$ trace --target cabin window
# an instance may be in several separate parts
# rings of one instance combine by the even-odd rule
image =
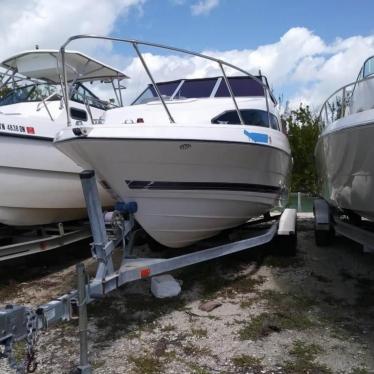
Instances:
[[[276,130],[280,130],[279,123],[277,117],[271,114],[270,117],[270,124],[272,129]]]
[[[82,121],[87,121],[87,112],[84,110],[72,107],[70,109],[70,115],[72,119]]]
[[[269,121],[267,112],[263,110],[249,109],[244,109],[239,111],[240,112],[246,125],[258,126],[263,127],[269,127]],[[240,124],[240,120],[238,115],[235,110],[230,110],[232,111],[227,111],[212,119],[212,124]],[[279,130],[279,125],[276,116],[270,113],[270,126],[274,129]]]

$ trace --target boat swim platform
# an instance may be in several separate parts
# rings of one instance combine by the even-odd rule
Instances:
[[[133,251],[133,247],[135,236],[134,226],[135,222],[134,217],[137,207],[136,203],[118,204],[116,212],[103,215],[98,192],[94,171],[85,171],[80,174],[89,217],[93,241],[91,245],[92,255],[97,262],[96,276],[89,280],[83,264],[77,264],[78,285],[77,290],[73,290],[34,309],[25,306],[13,305],[8,305],[0,310],[0,346],[4,347],[0,358],[6,358],[10,366],[18,373],[23,373],[24,365],[16,362],[12,349],[15,342],[26,340],[29,356],[33,357],[34,348],[36,337],[40,331],[60,322],[72,320],[79,316],[80,346],[80,364],[78,368],[79,372],[85,374],[93,372],[88,360],[87,322],[87,304],[101,298],[125,284],[138,280],[148,278],[178,269],[232,254],[257,248],[275,239],[279,240],[279,248],[285,248],[285,254],[292,254],[296,248],[296,209],[285,209],[281,215],[270,215],[261,220],[250,222],[244,227],[238,229],[248,233],[244,238],[239,235],[233,240],[211,246],[213,242],[209,239],[210,247],[199,249],[204,245],[200,243],[196,250],[166,258],[135,258]],[[115,249],[122,251],[122,261],[116,268],[113,256]],[[31,359],[30,365],[34,364]]]

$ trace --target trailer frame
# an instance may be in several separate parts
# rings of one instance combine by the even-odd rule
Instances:
[[[315,200],[313,209],[315,220],[315,225],[314,227],[316,243],[319,246],[326,246],[331,244],[334,234],[336,233],[352,240],[362,245],[364,253],[374,253],[374,232],[358,226],[353,223],[348,222],[343,218],[345,213],[337,210],[330,206],[326,200],[320,198]]]
[[[33,310],[22,306],[10,305],[0,310],[0,345],[5,347],[3,353],[0,357],[7,358],[12,367],[19,373],[24,373],[27,368],[23,365],[16,363],[12,359],[12,347],[13,343],[37,334],[39,330],[46,329],[50,326],[62,321],[69,321],[79,313],[80,349],[80,363],[78,367],[79,373],[88,374],[93,371],[88,361],[87,342],[87,304],[108,294],[112,291],[127,283],[161,274],[195,264],[253,248],[270,242],[276,236],[282,237],[283,245],[286,238],[290,239],[290,246],[296,246],[296,209],[287,209],[267,228],[259,228],[252,236],[239,240],[204,249],[194,251],[168,258],[135,258],[132,249],[134,241],[134,215],[138,206],[133,202],[116,204],[116,211],[109,214],[103,214],[94,171],[83,171],[80,175],[90,223],[93,240],[91,247],[92,255],[97,261],[97,268],[95,277],[89,281],[82,264],[77,264],[78,284],[78,290],[73,290]],[[120,266],[115,268],[113,260],[113,251],[121,245],[122,259]],[[33,352],[33,347],[29,344],[27,339],[29,350]]]
[[[34,254],[46,252],[50,250],[62,247],[91,237],[90,227],[87,221],[75,221],[73,222],[62,223],[25,227],[16,227],[4,226],[0,227],[0,262],[18,258]]]

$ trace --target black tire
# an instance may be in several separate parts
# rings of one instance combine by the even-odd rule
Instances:
[[[277,235],[274,241],[273,245],[274,251],[274,255],[284,257],[292,257],[297,255],[297,234],[295,233],[296,234],[286,235]]]
[[[349,221],[351,224],[356,226],[360,227],[362,223],[362,217],[356,213],[351,211],[347,213]]]
[[[314,230],[315,234],[315,242],[317,246],[322,247],[330,245],[332,241],[332,234],[331,230],[320,230],[316,229]]]

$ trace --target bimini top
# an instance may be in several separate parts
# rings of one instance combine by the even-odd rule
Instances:
[[[22,52],[7,59],[0,63],[2,67],[13,71],[29,78],[45,80],[51,83],[60,83],[60,72],[58,67],[61,66],[61,56],[58,50],[31,50]],[[72,81],[76,79],[79,81],[93,81],[111,79],[124,79],[129,78],[123,72],[104,64],[82,53],[73,51],[65,51],[65,65],[67,69],[67,77],[68,81]]]

